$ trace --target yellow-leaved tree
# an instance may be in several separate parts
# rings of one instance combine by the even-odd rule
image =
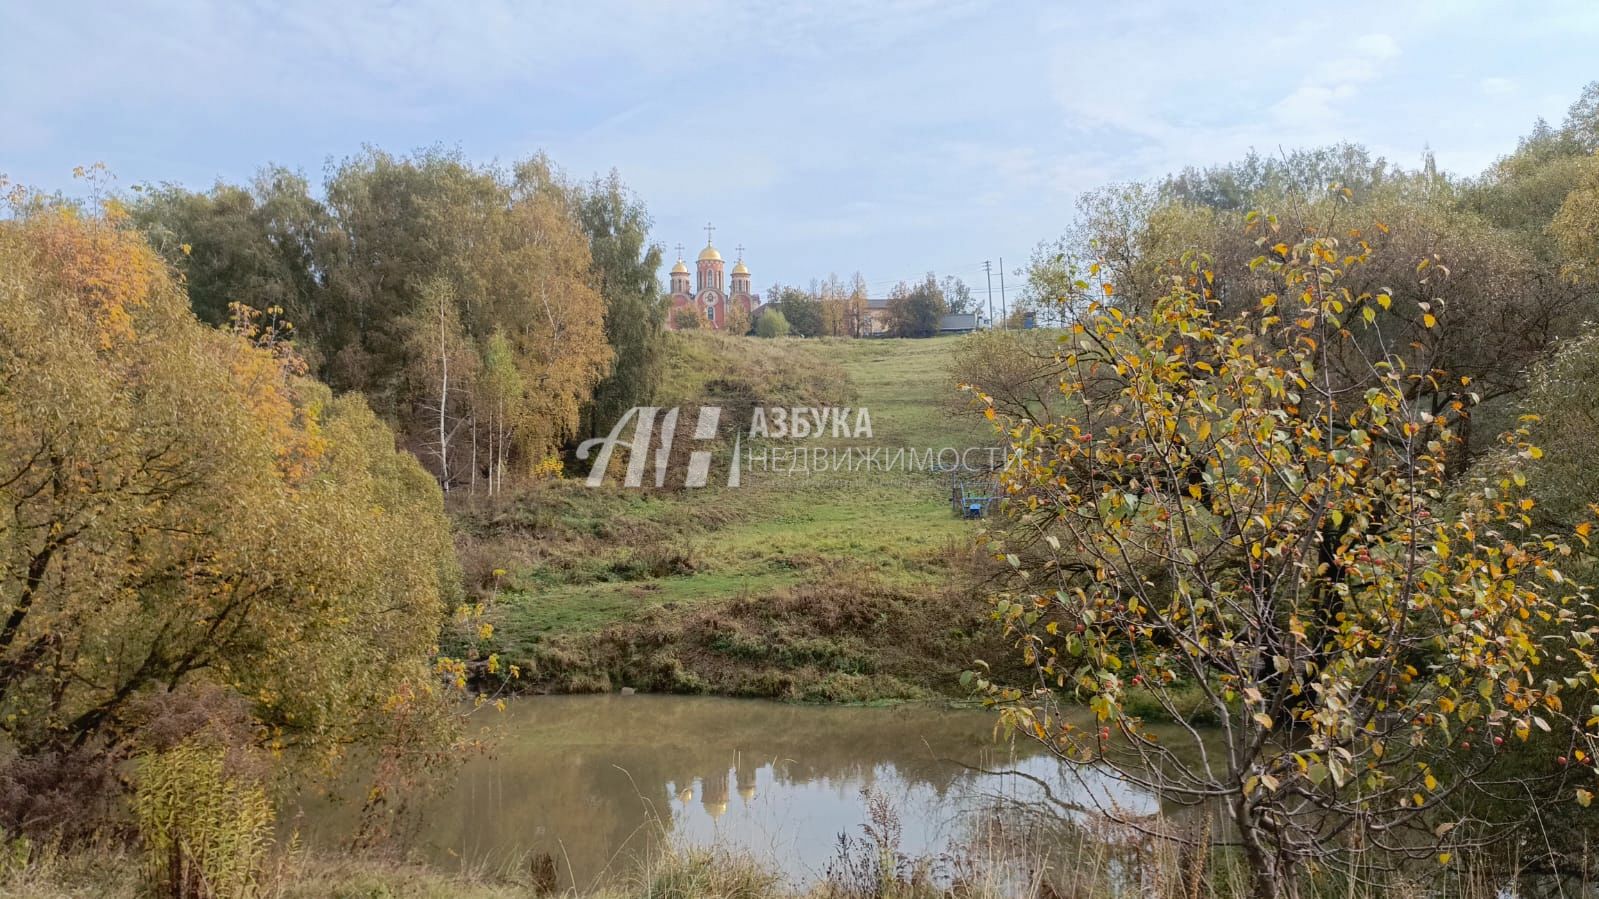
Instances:
[[[1106,813],[1171,840],[1206,838],[1238,847],[1260,897],[1296,895],[1311,872],[1382,878],[1392,860],[1416,854],[1447,862],[1502,834],[1494,821],[1460,820],[1452,800],[1475,789],[1506,744],[1547,730],[1593,754],[1595,722],[1561,698],[1599,675],[1593,648],[1596,619],[1586,594],[1560,574],[1570,534],[1540,532],[1520,474],[1446,482],[1444,471],[1471,388],[1435,368],[1424,343],[1411,340],[1387,293],[1350,291],[1350,271],[1368,263],[1373,248],[1355,232],[1278,236],[1274,218],[1250,216],[1262,251],[1251,267],[1277,284],[1250,312],[1223,314],[1205,259],[1189,258],[1167,294],[1144,311],[1096,304],[1062,337],[1056,357],[1061,397],[1047,420],[1008,416],[997,398],[987,408],[1004,423],[1014,458],[1004,478],[1011,518],[994,536],[1014,575],[995,607],[1033,675],[1026,683],[972,675],[1017,730],[1041,742],[1071,766],[1103,770],[1159,796],[1168,812],[1187,806],[1220,819],[1219,827],[1182,829],[1105,804]],[[1520,431],[1506,436],[1509,456],[1532,461],[1542,453]],[[1447,313],[1443,304],[1423,304],[1417,315],[1429,330]],[[1586,802],[1597,786],[1589,772],[1568,798]],[[1137,707],[1177,723],[1160,732]],[[1112,286],[1080,284],[1078,290],[1111,295]]]
[[[396,701],[435,710],[441,728],[445,719],[431,666],[436,636],[458,578],[438,486],[357,396],[339,397],[298,373],[284,346],[200,324],[163,262],[112,205],[84,209],[18,194],[0,225],[0,607],[0,732],[22,752],[118,743],[138,700],[197,683],[242,695],[270,745],[325,759],[353,742],[385,737]]]

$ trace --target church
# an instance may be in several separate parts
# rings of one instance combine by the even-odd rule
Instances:
[[[750,273],[742,258],[742,247],[738,247],[740,255],[732,269],[730,279],[724,279],[724,259],[711,240],[712,226],[707,225],[707,246],[698,254],[696,280],[691,290],[689,268],[681,256],[682,248],[679,244],[679,257],[670,274],[671,303],[667,327],[676,330],[684,309],[688,315],[699,315],[702,319],[701,326],[716,330],[726,330],[730,316],[735,316],[747,324],[758,299],[751,292]]]

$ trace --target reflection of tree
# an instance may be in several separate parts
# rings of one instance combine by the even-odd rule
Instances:
[[[691,697],[588,697],[542,697],[511,704],[494,757],[468,762],[453,788],[423,804],[419,850],[442,862],[454,854],[470,862],[502,863],[518,854],[548,852],[556,859],[563,878],[585,885],[599,872],[625,870],[628,855],[648,847],[661,830],[670,831],[683,815],[707,814],[718,819],[735,802],[752,803],[761,771],[776,785],[827,783],[856,788],[892,776],[906,784],[925,787],[941,798],[985,776],[961,765],[1002,768],[1015,757],[1009,747],[995,745],[992,716],[983,712],[913,707],[885,709],[791,706],[765,702]],[[1016,755],[1038,755],[1032,744],[1018,744]],[[856,823],[840,821],[840,831]]]

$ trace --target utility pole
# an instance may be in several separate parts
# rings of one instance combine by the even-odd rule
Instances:
[[[991,264],[987,259],[983,262],[985,269],[985,274],[987,278],[988,302],[989,327],[992,328],[994,323],[993,312],[993,290]]]
[[[1002,319],[1006,322],[1005,326],[1008,331],[1008,309],[1006,305],[1005,293],[1004,270],[1003,258],[1000,256],[999,263],[1000,284],[1001,292],[1001,311]]]

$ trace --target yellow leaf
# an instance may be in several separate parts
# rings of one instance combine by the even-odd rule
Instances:
[[[1438,860],[1441,865],[1447,865],[1453,856],[1448,852],[1439,853]]]
[[[1425,313],[1423,316],[1423,321],[1424,327],[1430,329],[1435,327],[1437,323],[1435,316],[1430,313]]]
[[[1594,794],[1590,791],[1585,789],[1578,789],[1576,792],[1576,798],[1579,805],[1583,807],[1588,807],[1592,802]]]

